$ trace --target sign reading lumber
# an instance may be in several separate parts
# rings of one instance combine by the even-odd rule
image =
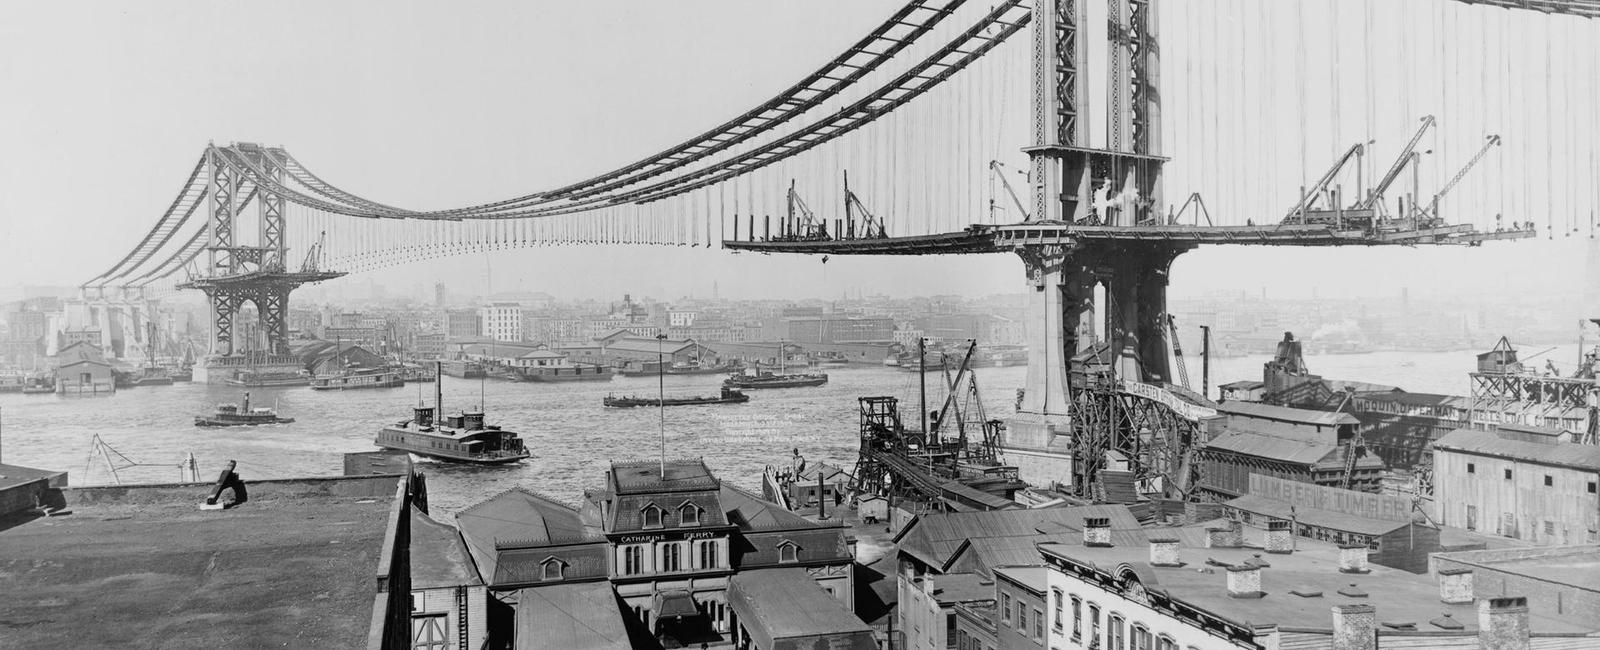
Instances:
[[[1249,477],[1249,491],[1251,495],[1269,498],[1302,508],[1313,508],[1359,516],[1379,520],[1403,522],[1411,522],[1412,502],[1403,497],[1367,493],[1283,479],[1251,473]]]

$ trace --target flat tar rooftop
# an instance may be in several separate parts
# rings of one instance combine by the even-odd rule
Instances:
[[[0,518],[0,631],[0,647],[44,648],[135,647],[190,648],[257,647],[366,647],[373,624],[378,575],[388,521],[396,498],[397,476],[256,481],[247,477],[249,500],[229,510],[199,510],[210,486],[201,484],[82,488],[62,490],[68,514],[46,517],[26,515]]]

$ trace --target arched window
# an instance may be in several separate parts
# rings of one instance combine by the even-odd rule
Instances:
[[[782,563],[790,563],[798,561],[798,547],[795,543],[788,541],[784,541],[778,546],[779,554],[779,561]]]
[[[644,572],[644,556],[642,546],[635,545],[625,547],[623,551],[624,559],[623,575],[636,575]]]
[[[680,526],[696,526],[700,525],[700,508],[692,503],[685,502],[679,509],[680,517]]]
[[[1063,631],[1064,625],[1063,618],[1064,620],[1064,596],[1062,591],[1058,589],[1052,589],[1053,617],[1052,628],[1055,632],[1059,632]]]
[[[562,580],[563,576],[564,563],[560,560],[555,558],[551,558],[544,561],[542,565],[542,580]]]
[[[1107,627],[1107,642],[1106,646],[1108,650],[1127,650],[1125,640],[1124,618],[1119,614],[1113,613],[1108,616]]]
[[[1162,634],[1157,637],[1156,646],[1156,650],[1178,650],[1177,644],[1174,638],[1166,634]]]
[[[662,550],[662,571],[679,571],[681,566],[681,544],[676,542],[663,543]]]
[[[643,512],[643,526],[646,528],[657,528],[662,527],[662,510],[658,507],[652,504],[644,507]]]
[[[1152,637],[1151,633],[1147,627],[1141,623],[1136,623],[1131,626],[1130,635],[1130,646],[1129,650],[1153,650],[1152,645]]]
[[[714,540],[708,540],[699,543],[699,568],[704,569],[719,568],[720,564],[720,556],[718,547],[718,543]]]

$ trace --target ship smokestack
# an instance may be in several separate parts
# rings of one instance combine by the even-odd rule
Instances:
[[[442,406],[442,361],[436,359],[435,364],[436,375],[435,384],[436,391],[435,418],[442,418],[444,414]]]

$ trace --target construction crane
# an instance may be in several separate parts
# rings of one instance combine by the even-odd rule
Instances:
[[[1386,192],[1408,165],[1415,165],[1419,155],[1416,151],[1416,147],[1427,131],[1435,125],[1436,121],[1433,115],[1423,117],[1421,126],[1404,148],[1381,180],[1352,207],[1357,210],[1377,210],[1381,206]],[[1401,213],[1405,212],[1402,208]]]
[[[1168,313],[1167,317],[1172,339],[1172,347],[1175,363],[1182,386],[1186,389],[1190,389],[1190,381],[1188,375],[1179,337],[1178,327],[1174,315]]]
[[[1341,171],[1351,160],[1356,160],[1358,196],[1362,190],[1361,171],[1363,167],[1359,162],[1364,158],[1365,144],[1356,144],[1346,151],[1314,185],[1306,190],[1300,200],[1286,215],[1283,223],[1305,223],[1305,212],[1313,209],[1317,202],[1329,190],[1330,186]]]
[[[856,214],[860,213],[863,224],[863,232],[858,235],[862,238],[888,238],[885,225],[882,220],[873,215],[855,193],[849,188],[847,171],[844,176],[845,212],[849,238],[855,238],[854,225]]]
[[[1029,221],[1031,217],[1018,195],[1003,173],[1005,166],[997,160],[991,160],[989,167],[991,171],[991,181],[989,207],[991,223],[993,222],[995,213],[998,208],[992,182],[995,178],[999,179],[1005,191],[1009,194],[1021,217],[1023,222]]]
[[[788,200],[785,236],[791,240],[806,241],[825,241],[829,239],[826,224],[817,220],[813,212],[800,197],[796,189],[796,182],[791,179],[791,185],[788,191]]]
[[[1497,135],[1488,135],[1484,144],[1472,158],[1435,194],[1427,208],[1418,212],[1419,221],[1424,218],[1430,221],[1435,221],[1439,220],[1438,207],[1440,200],[1450,192],[1452,188],[1460,182],[1468,172],[1476,166],[1488,153],[1492,148],[1500,144],[1501,138]]]

